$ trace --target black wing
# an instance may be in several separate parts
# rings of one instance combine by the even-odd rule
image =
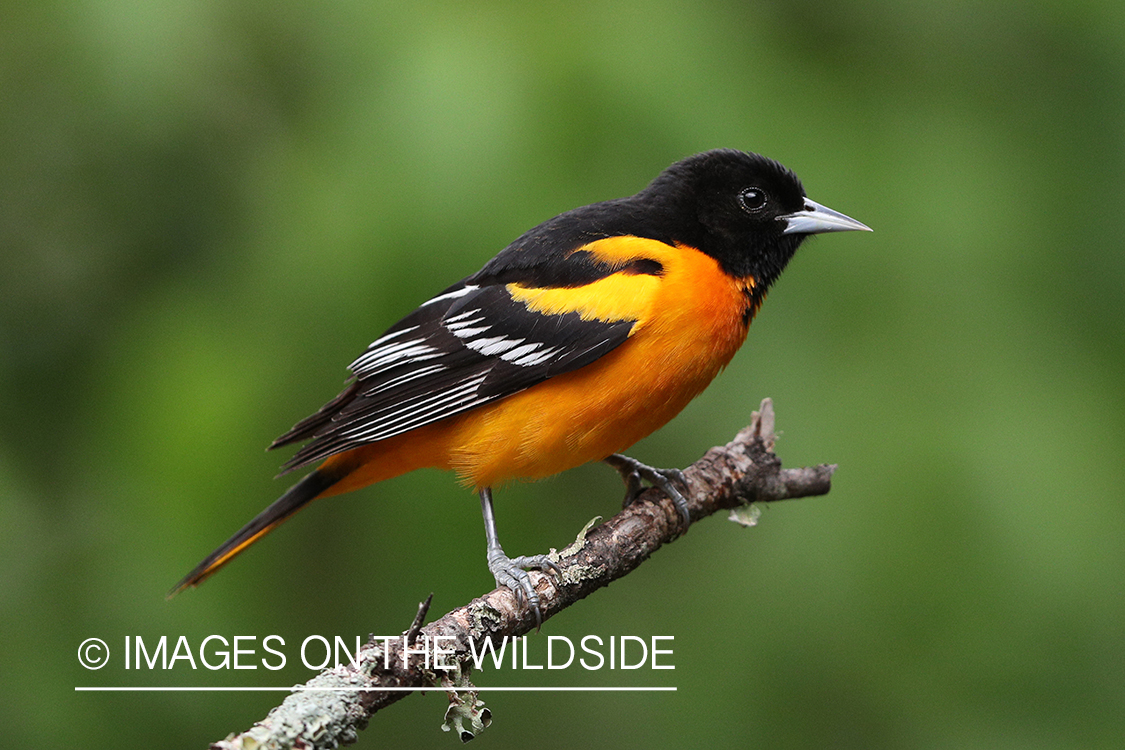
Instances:
[[[284,466],[287,471],[369,443],[386,439],[513,394],[552,377],[587,365],[624,342],[635,324],[634,320],[583,320],[579,313],[545,314],[533,311],[511,296],[505,283],[495,283],[481,272],[449,288],[394,325],[349,366],[354,376],[344,392],[275,441],[270,448],[310,439]],[[602,277],[620,269],[602,268]]]

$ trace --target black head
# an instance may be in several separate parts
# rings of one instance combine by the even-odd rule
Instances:
[[[717,259],[725,272],[735,277],[753,277],[756,295],[763,295],[794,254],[804,237],[819,232],[867,229],[864,225],[807,199],[800,182],[793,173],[775,161],[759,155],[726,149],[702,153],[671,165],[639,193],[630,197],[600,202],[568,211],[543,223],[520,236],[470,279],[474,283],[519,283],[541,286],[578,286],[605,275],[604,266],[578,264],[570,252],[596,240],[617,235],[637,235],[668,243],[689,245]],[[568,263],[554,262],[561,258],[570,258]]]
[[[698,154],[671,165],[644,190],[629,200],[656,210],[651,216],[677,241],[694,247],[716,258],[727,273],[737,277],[753,276],[760,292],[764,292],[782,271],[806,236],[826,231],[869,230],[864,225],[807,199],[800,181],[795,174],[777,162],[760,155],[727,149]]]

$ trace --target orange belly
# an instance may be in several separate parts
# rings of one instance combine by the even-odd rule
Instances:
[[[680,249],[651,305],[651,313],[639,322],[629,340],[596,361],[576,371],[556,376],[514,395],[420,429],[329,458],[324,465],[348,474],[324,495],[343,493],[423,466],[453,469],[462,481],[480,489],[514,479],[539,479],[624,450],[668,422],[702,391],[729,362],[746,337],[746,289],[753,281],[734,279],[722,273],[713,259],[696,251]]]

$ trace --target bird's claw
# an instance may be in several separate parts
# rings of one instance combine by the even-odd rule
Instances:
[[[624,508],[632,504],[644,490],[645,486],[642,478],[638,472],[634,470],[622,470],[620,472],[626,486],[626,491],[622,506]]]
[[[488,566],[498,586],[507,587],[513,594],[521,607],[527,605],[532,609],[535,615],[537,629],[542,625],[542,616],[539,597],[532,583],[527,571],[533,569],[561,575],[561,570],[557,564],[545,555],[522,556],[514,558],[507,557],[500,548],[488,554]]]
[[[680,515],[683,526],[686,530],[691,520],[687,501],[679,488],[687,489],[687,480],[685,475],[680,469],[662,469],[649,466],[622,454],[613,454],[604,461],[618,471],[626,485],[626,495],[622,507],[627,507],[634,502],[644,489],[644,481],[664,492],[673,503]]]

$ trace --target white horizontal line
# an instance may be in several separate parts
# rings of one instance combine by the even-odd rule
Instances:
[[[676,692],[677,687],[607,686],[577,687],[569,686],[552,687],[548,686],[498,686],[464,687],[427,686],[417,687],[334,687],[278,686],[257,687],[247,686],[99,686],[75,686],[75,692],[279,692],[372,692],[473,691],[546,692]]]

